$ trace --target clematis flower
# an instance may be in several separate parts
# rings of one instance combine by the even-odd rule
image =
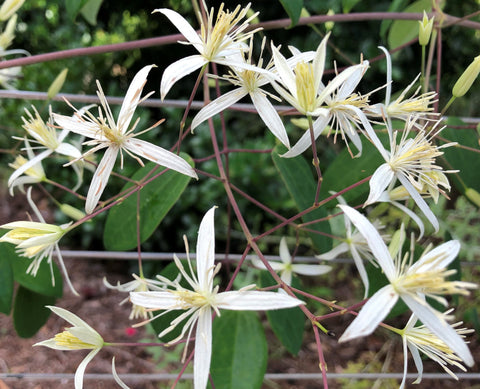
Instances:
[[[8,186],[10,187],[15,180],[36,164],[55,152],[62,155],[75,159],[81,157],[79,150],[72,145],[63,141],[70,131],[65,129],[58,134],[56,130],[53,126],[51,115],[48,123],[46,124],[40,116],[37,110],[32,106],[35,116],[25,109],[28,118],[22,117],[24,123],[23,127],[28,134],[34,139],[29,140],[37,144],[36,148],[46,149],[21,166],[9,177]]]
[[[238,67],[232,66],[229,75],[220,78],[229,82],[237,87],[219,97],[201,109],[192,121],[191,128],[192,132],[199,125],[206,120],[223,111],[244,97],[249,95],[260,117],[271,132],[288,148],[290,148],[289,140],[283,123],[278,113],[268,99],[267,96],[277,99],[279,98],[261,88],[267,85],[272,77],[276,77],[276,70],[271,60],[265,67],[265,72],[260,72],[263,62],[261,54],[258,63],[259,70],[255,70],[243,67]],[[288,66],[292,67],[301,60],[308,60],[311,56],[311,52],[297,54],[287,60]],[[238,56],[245,65],[255,66],[252,62],[252,46],[248,53],[248,58],[246,58],[243,50]],[[262,46],[262,54],[265,41],[263,39]],[[249,42],[252,45],[253,39]]]
[[[321,255],[316,255],[316,258],[323,260],[332,260],[341,254],[350,252],[365,288],[364,298],[368,297],[369,285],[369,279],[363,262],[365,258],[377,267],[376,262],[364,236],[359,231],[352,227],[352,223],[348,217],[344,214],[344,221],[346,236],[345,240],[331,250]],[[342,196],[338,196],[337,198],[340,204],[346,204],[346,203]],[[377,230],[383,228],[378,222],[374,222],[374,226]],[[388,236],[382,235],[382,239],[388,239]]]
[[[70,223],[59,226],[46,223],[43,217],[34,203],[31,198],[31,186],[27,192],[27,200],[40,222],[27,221],[23,221],[8,223],[0,226],[0,229],[5,229],[10,230],[0,238],[0,242],[6,242],[16,245],[18,252],[23,256],[33,260],[27,269],[27,274],[36,275],[43,259],[46,258],[50,268],[52,284],[55,285],[52,257],[54,249],[56,252],[57,258],[71,291],[76,295],[78,294],[71,283],[58,245],[59,240],[70,230]]]
[[[152,11],[161,13],[167,17],[187,40],[186,44],[192,45],[200,54],[188,56],[169,65],[164,71],[161,82],[161,96],[163,100],[173,84],[185,76],[211,62],[228,66],[255,69],[255,68],[238,60],[237,56],[231,56],[241,50],[248,50],[248,46],[244,42],[253,36],[258,29],[246,32],[245,29],[249,26],[249,22],[257,16],[258,12],[252,15],[242,22],[241,21],[246,15],[250,7],[250,3],[243,9],[239,5],[232,11],[224,10],[223,2],[219,7],[214,24],[214,8],[207,15],[207,25],[201,24],[201,34],[199,35],[181,15],[170,9],[162,8]]]
[[[366,98],[358,95],[353,92],[368,67],[368,61],[349,67],[339,74],[325,86],[321,80],[323,75],[326,51],[326,45],[329,34],[319,44],[312,62],[305,62],[301,61],[296,64],[293,70],[289,67],[287,61],[276,47],[272,46],[274,62],[280,81],[272,79],[271,84],[275,89],[286,101],[303,115],[316,118],[313,124],[314,139],[321,135],[330,122],[334,122],[335,131],[341,133],[342,138],[349,137],[361,152],[361,142],[356,130],[358,123],[368,121],[360,108],[365,104]],[[297,156],[306,150],[311,144],[311,134],[307,131],[291,149],[281,157],[291,158]]]
[[[121,156],[121,167],[123,167],[123,151],[134,158],[143,166],[143,162],[137,156],[141,157],[191,177],[197,178],[195,171],[186,161],[177,155],[160,147],[136,138],[135,130],[138,120],[130,127],[130,123],[137,105],[152,94],[148,94],[140,100],[141,93],[146,82],[147,76],[154,65],[149,65],[141,69],[134,78],[128,89],[117,120],[115,120],[99,82],[97,81],[98,90],[97,94],[100,100],[104,113],[99,109],[99,116],[95,117],[88,111],[76,114],[72,117],[55,114],[53,116],[56,123],[66,130],[82,135],[93,140],[84,143],[93,147],[84,154],[83,158],[101,149],[106,148],[105,153],[94,174],[87,196],[85,208],[87,213],[91,213],[96,206],[107,184],[118,154]]]
[[[281,261],[269,261],[270,266],[276,271],[280,273],[280,277],[287,285],[291,285],[292,280],[292,276],[294,273],[302,275],[313,276],[324,274],[330,271],[332,267],[325,265],[319,265],[292,263],[292,258],[287,245],[286,238],[282,237],[280,241],[279,254]],[[267,269],[260,259],[256,258],[252,258],[252,262],[255,267],[262,269]],[[279,292],[285,293],[284,289],[279,289]]]
[[[442,167],[435,164],[435,159],[444,153],[440,149],[451,146],[455,143],[450,143],[437,146],[431,141],[441,130],[433,129],[427,132],[423,129],[417,132],[414,138],[409,137],[410,132],[415,125],[416,117],[407,121],[405,128],[402,132],[399,140],[397,141],[397,132],[394,133],[390,140],[390,151],[386,150],[374,133],[371,136],[375,145],[386,162],[379,166],[370,179],[370,192],[364,206],[377,202],[386,189],[391,190],[397,179],[415,202],[437,232],[439,228],[438,220],[420,194],[427,191],[443,193],[439,186],[450,188],[445,183],[446,178],[442,171]]]
[[[134,291],[137,292],[144,292],[150,290],[160,290],[164,289],[160,286],[164,285],[160,281],[137,276],[138,275],[133,274],[134,280],[128,282],[123,284],[117,283],[117,285],[113,285],[108,282],[104,276],[103,282],[106,287],[110,289],[114,289],[118,291],[123,292],[129,293]],[[140,317],[146,320],[149,316],[149,312],[146,311],[144,307],[132,304],[132,309],[131,313],[129,317],[130,320]],[[120,306],[130,300],[129,296],[120,302]]]
[[[194,388],[199,389],[206,388],[210,366],[212,347],[212,316],[214,312],[220,316],[220,309],[235,310],[268,310],[294,307],[303,304],[303,302],[289,295],[271,292],[242,290],[236,291],[218,292],[219,286],[213,286],[213,280],[220,266],[214,264],[215,245],[214,236],[214,213],[215,207],[212,207],[205,215],[200,225],[198,233],[196,263],[197,270],[196,275],[193,273],[187,245],[187,258],[191,272],[189,276],[177,256],[174,256],[174,260],[181,274],[190,285],[192,289],[185,289],[180,285],[179,280],[171,281],[161,276],[157,276],[165,285],[166,289],[162,291],[134,292],[130,293],[132,303],[153,310],[165,310],[161,314],[175,310],[185,310],[185,312],[172,321],[170,326],[160,333],[159,338],[172,331],[179,323],[188,318],[179,336],[169,343],[173,343],[181,339],[188,331],[187,344],[196,323],[194,370]]]
[[[402,336],[402,340],[404,351],[404,373],[400,389],[404,388],[406,379],[408,364],[407,354],[409,349],[413,357],[418,372],[418,376],[414,383],[415,384],[421,383],[423,371],[423,365],[421,353],[425,354],[427,357],[436,362],[454,379],[458,380],[457,376],[448,368],[448,364],[454,366],[466,372],[466,368],[461,364],[462,359],[452,351],[450,347],[436,335],[430,331],[430,329],[423,325],[416,326],[417,317],[412,314],[406,326],[403,330],[394,330]],[[451,326],[461,339],[464,335],[475,331],[471,329],[459,328],[463,322],[457,322]],[[447,321],[450,317],[448,314],[451,310],[441,314]]]
[[[366,239],[375,258],[387,278],[389,283],[374,294],[362,308],[358,315],[344,332],[338,342],[344,342],[362,336],[366,336],[372,333],[381,321],[386,317],[400,297],[410,309],[429,330],[441,340],[469,366],[474,364],[473,358],[468,348],[457,333],[446,321],[444,316],[433,308],[426,302],[425,297],[431,297],[443,305],[448,305],[443,295],[454,294],[469,295],[468,289],[476,288],[476,284],[459,281],[449,281],[448,277],[455,273],[455,270],[448,270],[447,266],[456,258],[460,248],[459,242],[455,240],[447,242],[432,250],[425,250],[417,262],[413,263],[413,252],[408,256],[403,257],[399,249],[394,259],[378,232],[368,220],[356,210],[346,205],[338,205]]]
[[[53,349],[66,351],[87,349],[91,351],[80,364],[76,371],[74,380],[75,384],[75,389],[83,389],[83,377],[87,365],[102,348],[106,344],[101,336],[90,326],[76,315],[63,308],[52,306],[46,306],[53,312],[74,326],[67,328],[63,332],[58,334],[53,338],[34,344],[34,346],[44,346]]]
[[[42,182],[47,180],[41,161],[39,161],[24,172],[25,176],[20,176],[13,180],[11,184],[9,189],[10,195],[14,196],[13,195],[15,187],[19,187],[22,192],[24,192],[24,185]],[[28,159],[24,158],[22,155],[18,155],[13,163],[8,165],[14,169],[18,169],[29,161],[35,157],[33,152],[27,139],[25,139],[25,149],[27,153]]]

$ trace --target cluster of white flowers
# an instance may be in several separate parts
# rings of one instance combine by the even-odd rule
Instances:
[[[370,179],[370,191],[364,206],[387,201],[402,211],[418,225],[421,238],[426,230],[421,219],[400,200],[411,199],[437,232],[440,224],[425,199],[431,198],[435,201],[450,189],[446,173],[436,160],[451,143],[437,145],[435,139],[442,128],[432,106],[437,96],[432,92],[407,96],[416,79],[391,103],[391,59],[386,49],[387,70],[386,97],[384,103],[369,104],[372,93],[361,95],[357,88],[369,66],[366,60],[345,68],[328,81],[324,74],[329,33],[320,43],[315,51],[302,52],[291,46],[288,59],[273,41],[270,45],[272,57],[267,63],[262,57],[267,42],[263,38],[258,61],[253,59],[254,39],[258,30],[250,29],[249,23],[257,14],[247,16],[250,6],[227,11],[222,4],[217,12],[209,10],[199,33],[177,12],[164,8],[154,10],[169,19],[198,53],[181,59],[165,68],[159,88],[162,100],[180,79],[199,69],[202,75],[220,78],[235,87],[202,108],[192,120],[191,131],[248,95],[267,129],[288,149],[281,157],[294,158],[313,146],[322,132],[342,137],[353,159],[350,142],[355,146],[357,158],[362,152],[362,142],[371,142],[384,160]],[[28,189],[28,200],[39,220],[8,223],[0,227],[11,230],[0,239],[16,245],[21,254],[34,260],[27,271],[35,275],[44,257],[51,266],[54,249],[71,289],[75,292],[62,261],[58,244],[61,238],[85,219],[102,211],[101,198],[119,155],[122,168],[124,152],[143,166],[144,159],[197,179],[197,171],[178,155],[152,143],[136,138],[141,134],[159,125],[162,121],[147,129],[135,132],[139,120],[132,120],[137,106],[154,92],[142,94],[148,75],[156,65],[147,65],[134,75],[116,120],[101,86],[97,80],[99,107],[76,108],[70,117],[51,112],[46,123],[34,107],[23,119],[26,135],[22,139],[28,159],[19,155],[11,165],[15,170],[7,181],[12,194],[14,188],[48,181],[41,161],[54,154],[66,158],[65,165],[73,165],[81,183],[84,164],[103,148],[104,153],[94,170],[85,203],[86,216],[79,223],[57,226],[46,223],[31,199],[31,188]],[[467,295],[475,284],[447,279],[453,273],[446,268],[457,256],[461,244],[454,240],[425,251],[417,262],[413,262],[413,250],[404,256],[400,249],[404,240],[402,229],[388,248],[378,226],[348,204],[337,195],[345,219],[346,239],[331,251],[318,256],[318,260],[330,260],[344,253],[351,253],[368,297],[369,281],[363,260],[368,259],[382,270],[389,283],[372,295],[340,338],[340,342],[371,334],[385,318],[400,298],[414,314],[404,330],[396,330],[413,354],[421,377],[419,349],[452,374],[445,365],[450,364],[462,368],[462,363],[472,367],[474,360],[462,336],[467,332],[449,324],[451,316],[438,311],[429,304],[428,297],[448,306],[445,295],[456,294]],[[142,318],[145,323],[173,310],[185,310],[159,336],[169,333],[186,319],[179,336],[169,343],[173,343],[186,336],[188,342],[195,326],[194,386],[198,389],[207,388],[212,350],[212,316],[221,314],[221,310],[267,310],[304,305],[289,289],[293,274],[316,276],[329,272],[331,266],[296,263],[289,252],[286,239],[282,238],[279,247],[281,262],[269,262],[256,258],[252,262],[255,267],[280,272],[280,292],[251,290],[255,285],[237,290],[220,292],[213,280],[220,267],[215,264],[214,206],[205,215],[199,227],[195,265],[188,259],[189,272],[175,255],[174,260],[181,275],[173,281],[159,275],[156,279],[135,276],[128,284],[113,286],[105,280],[107,287],[130,293],[128,299],[133,305],[131,319]],[[75,388],[81,388],[86,365],[106,343],[96,331],[72,313],[60,308],[49,308],[75,326],[53,338],[36,344],[63,350],[92,349],[75,374]],[[292,147],[282,117],[272,103],[271,99],[287,103],[293,112],[307,119],[308,128]],[[212,62],[229,68],[224,76],[210,75],[206,71]],[[82,145],[91,147],[86,151],[66,138],[73,133],[88,139]],[[380,125],[388,137],[388,147],[384,146],[373,125]],[[402,129],[395,129],[391,119],[403,120]],[[127,387],[119,378],[113,365],[114,377],[121,387]],[[187,281],[189,289],[180,285],[180,277]],[[415,328],[417,319],[424,324]]]

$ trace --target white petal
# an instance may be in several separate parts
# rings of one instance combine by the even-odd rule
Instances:
[[[428,220],[429,220],[437,233],[439,229],[439,225],[438,220],[425,201],[415,188],[406,177],[401,174],[397,174],[397,178],[403,185],[412,198]]]
[[[354,245],[351,245],[350,250],[356,266],[363,283],[365,288],[364,298],[367,298],[369,289],[369,281],[367,273],[362,259],[360,255]]]
[[[337,257],[338,257],[338,255],[349,251],[349,247],[348,244],[344,243],[340,243],[340,244],[331,250],[323,254],[314,256],[316,257],[316,258],[324,260],[332,260]]]
[[[337,96],[337,100],[344,100],[353,93],[355,89],[361,80],[365,72],[368,67],[368,61],[365,61],[361,64],[352,66],[352,72],[348,79],[341,86],[338,91]]]
[[[153,144],[136,138],[130,138],[125,142],[124,147],[133,153],[138,155],[146,159],[154,162],[165,167],[194,178],[198,178],[198,177],[193,168],[181,157],[171,152]]]
[[[157,9],[152,12],[159,12],[165,15],[171,22],[187,40],[191,43],[195,45],[202,45],[202,41],[197,33],[186,20],[183,16],[176,12],[170,9],[164,8],[160,8],[162,9]]]
[[[278,113],[268,99],[263,93],[259,91],[259,92],[250,93],[250,96],[255,107],[260,117],[271,132],[288,148],[290,148],[290,144],[285,128],[281,119]]]
[[[285,58],[273,44],[272,41],[272,52],[275,65],[275,68],[283,83],[292,95],[296,95],[296,85],[295,76],[292,70],[287,62]]]
[[[420,232],[418,239],[422,239],[424,232],[424,225],[422,221],[417,215],[417,214],[402,204],[395,201],[390,201],[391,204],[395,206],[401,210],[406,214],[416,223],[419,228]]]
[[[292,259],[289,251],[288,248],[286,240],[286,237],[282,237],[280,242],[279,249],[279,255],[281,259],[284,264],[290,264],[292,261]]]
[[[398,299],[398,296],[391,285],[388,284],[373,295],[362,308],[358,315],[345,331],[339,340],[339,342],[344,342],[359,337],[367,336],[373,332],[381,321],[386,317]]]
[[[458,254],[460,250],[460,243],[456,240],[452,240],[447,242],[446,242],[423,255],[420,259],[410,267],[409,272],[414,273],[419,271],[424,272],[446,268],[455,259]]]
[[[85,208],[87,214],[89,214],[93,211],[97,204],[106,186],[112,170],[115,163],[116,159],[119,149],[115,147],[108,147],[94,174],[93,178],[88,191],[87,196]]]
[[[395,276],[395,267],[387,247],[382,238],[374,226],[369,222],[367,218],[354,209],[346,205],[338,205],[366,240],[375,258],[389,280]]]
[[[421,382],[423,374],[423,363],[422,358],[419,352],[418,348],[413,345],[408,344],[408,347],[411,353],[414,360],[415,365],[417,369],[418,374],[417,378],[413,384],[417,384]]]
[[[281,273],[280,277],[283,282],[287,285],[291,285],[292,279],[292,271],[288,269],[284,269]],[[285,291],[282,289],[281,289],[281,290]]]
[[[75,159],[81,158],[82,154],[81,153],[77,148],[70,144],[66,143],[62,143],[54,150],[59,154],[61,154],[72,158]]]
[[[295,145],[291,149],[281,156],[285,158],[292,158],[297,156],[304,152],[308,148],[312,145],[310,131],[306,130],[305,132]],[[329,110],[322,108],[323,112],[315,121],[313,125],[314,139],[316,140],[326,128],[327,125],[330,119],[330,115]]]
[[[127,131],[135,110],[141,97],[142,91],[147,79],[148,74],[154,65],[149,65],[144,67],[136,74],[131,83],[128,89],[121,107],[117,122],[117,127],[121,133],[125,133]]]
[[[271,266],[273,270],[277,271],[281,271],[284,270],[285,266],[284,266],[283,262],[273,261],[268,261],[269,265]],[[251,260],[253,265],[257,268],[262,269],[266,269],[266,267],[263,262],[259,258],[255,257],[254,256]]]
[[[87,365],[100,350],[100,348],[96,349],[93,349],[84,359],[79,365],[76,371],[74,380],[75,384],[75,389],[82,389],[83,387],[83,378],[85,370]]]
[[[162,291],[149,291],[147,292],[130,292],[130,299],[133,304],[147,308],[159,309],[162,310],[177,309],[180,305],[181,301],[180,297],[170,292]]]
[[[471,353],[463,339],[457,333],[439,314],[424,301],[417,299],[412,296],[406,294],[401,297],[407,305],[423,324],[427,327],[453,351],[463,360],[465,364],[471,367],[474,363],[474,361]]]
[[[292,267],[292,271],[297,274],[312,276],[321,275],[326,273],[330,271],[332,266],[322,265],[298,264],[293,264]]]
[[[54,113],[53,116],[55,122],[62,128],[74,133],[85,136],[85,137],[94,139],[98,139],[102,133],[98,125],[85,121],[79,119],[76,115],[72,116],[59,115]]]
[[[178,80],[200,68],[208,62],[203,56],[199,55],[193,55],[181,59],[173,63],[166,68],[162,76],[160,88],[161,94],[161,99],[163,100],[170,89]]]
[[[59,307],[53,306],[47,306],[50,310],[60,317],[74,326],[78,327],[82,327],[90,329],[93,332],[97,332],[91,327],[84,321],[76,315],[72,313],[65,309]]]
[[[214,206],[204,216],[199,227],[196,251],[197,265],[197,273],[200,290],[212,290],[213,286],[213,277],[215,253],[215,241],[214,218],[214,212],[216,207]]]
[[[365,206],[377,202],[380,197],[385,190],[392,181],[395,175],[390,166],[386,163],[379,166],[374,173],[371,178],[369,182],[370,190],[369,195],[364,205]]]
[[[385,53],[386,62],[387,66],[387,72],[386,91],[385,106],[388,106],[390,103],[391,93],[392,73],[392,69],[391,58],[389,53],[387,49],[381,46],[378,47]]]
[[[288,308],[304,304],[302,301],[288,295],[273,292],[253,291],[230,291],[217,294],[216,301],[218,308],[230,310],[270,310]]]
[[[29,169],[44,159],[48,156],[53,153],[53,152],[54,151],[49,149],[42,152],[22,165],[12,173],[8,180],[8,186],[10,187],[14,181]]]
[[[403,375],[402,380],[400,384],[399,389],[404,389],[405,385],[406,377],[408,370],[408,355],[407,342],[406,337],[402,337],[403,350],[404,354],[404,364]]]
[[[212,349],[212,326],[211,309],[204,308],[198,318],[195,341],[194,370],[194,389],[202,389],[207,387],[207,385],[210,368]]]
[[[324,70],[326,54],[326,47],[327,43],[330,33],[326,33],[328,34],[323,38],[316,51],[315,54],[312,65],[314,74],[314,83],[315,81],[314,90],[319,92],[319,89]]]
[[[202,123],[217,114],[223,111],[238,101],[242,98],[247,95],[246,89],[241,88],[237,88],[222,95],[201,109],[193,119],[191,125],[191,132]]]
[[[116,371],[115,364],[115,357],[113,357],[112,360],[112,374],[117,384],[123,389],[131,389],[121,380]]]

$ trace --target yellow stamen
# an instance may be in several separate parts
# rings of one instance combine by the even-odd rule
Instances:
[[[81,341],[80,339],[73,335],[68,331],[65,331],[54,336],[54,340],[57,345],[60,346],[66,347],[73,350],[89,349],[93,349],[97,348],[97,346]]]

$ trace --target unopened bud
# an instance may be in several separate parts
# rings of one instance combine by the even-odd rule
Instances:
[[[432,30],[434,18],[428,19],[428,17],[425,11],[424,10],[424,15],[422,21],[419,21],[419,44],[422,46],[426,46],[429,42]]]
[[[467,188],[465,192],[465,196],[473,203],[478,207],[480,208],[480,193],[478,193],[475,189],[471,188]]]
[[[457,81],[452,90],[452,95],[455,97],[460,97],[466,94],[466,93],[471,87],[473,83],[479,74],[480,72],[480,56],[479,54],[467,68],[460,77]]]
[[[59,208],[62,213],[74,220],[79,220],[86,216],[86,214],[82,211],[68,204],[61,204]]]
[[[9,19],[23,4],[25,0],[5,0],[0,8],[0,21],[5,21]]]
[[[68,72],[68,68],[64,68],[60,73],[55,79],[48,89],[47,94],[48,98],[51,99],[56,96],[63,86],[64,83]]]

